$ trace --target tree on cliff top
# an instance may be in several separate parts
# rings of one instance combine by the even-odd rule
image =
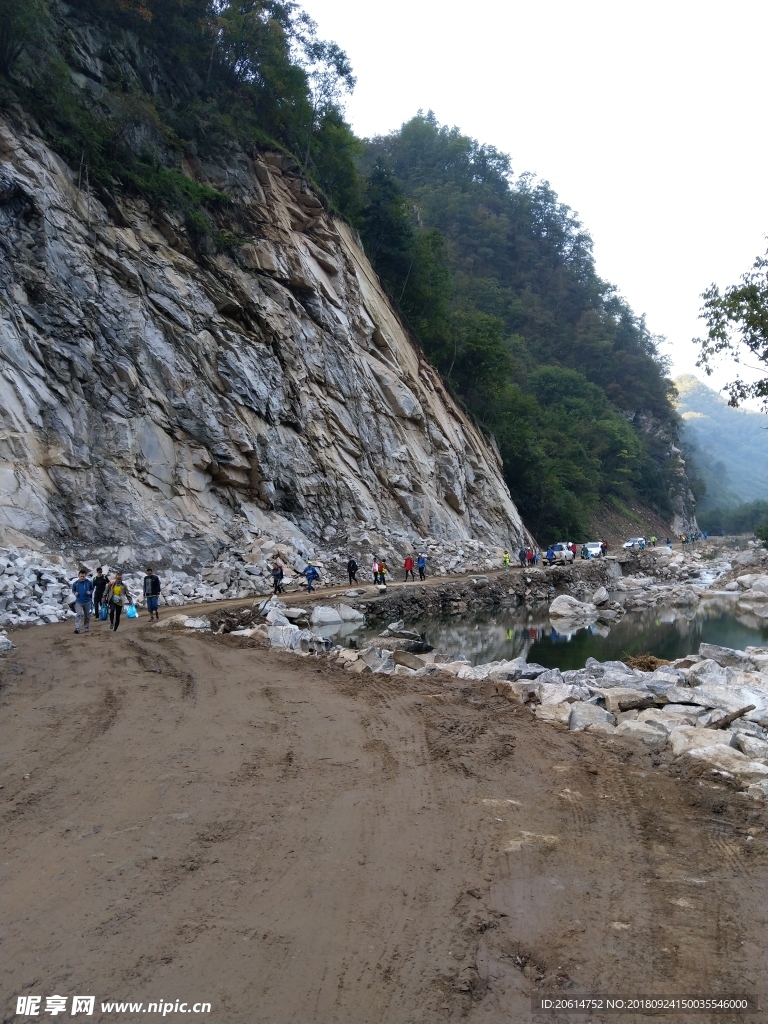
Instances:
[[[711,376],[714,358],[723,353],[730,355],[735,363],[741,363],[764,372],[768,369],[768,250],[764,256],[758,256],[750,270],[742,276],[741,283],[727,288],[722,294],[715,283],[701,295],[704,301],[700,317],[707,322],[708,332],[706,338],[693,340],[702,349],[697,364]],[[725,387],[730,397],[729,404],[735,406],[747,399],[758,398],[768,413],[768,374],[755,382],[750,383],[738,378]],[[756,360],[759,366],[744,362],[746,358]]]

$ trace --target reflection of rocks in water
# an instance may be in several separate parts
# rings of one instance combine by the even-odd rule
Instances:
[[[735,648],[768,643],[768,625],[749,613],[737,612],[734,600],[707,599],[696,607],[659,607],[632,611],[611,625],[599,622],[582,627],[550,619],[546,608],[532,609],[497,608],[491,612],[410,621],[406,624],[425,636],[438,652],[457,658],[463,656],[475,665],[497,660],[521,657],[548,667],[581,668],[590,656],[600,660],[620,660],[630,655],[651,652],[670,661],[696,651],[703,641]],[[356,637],[375,635],[381,627],[374,630],[356,631]]]

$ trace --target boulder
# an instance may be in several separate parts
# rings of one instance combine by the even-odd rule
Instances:
[[[495,664],[491,669],[489,673],[490,678],[503,680],[514,681],[522,677],[527,665],[523,659],[519,658],[518,659],[501,661]]]
[[[601,585],[594,593],[592,597],[592,602],[595,606],[599,607],[608,603],[610,599],[610,595],[605,587]]]
[[[297,626],[291,625],[273,625],[269,627],[268,634],[269,641],[271,646],[283,648],[290,650],[295,649],[299,642],[299,637],[302,632]]]
[[[722,668],[731,667],[736,667],[748,670],[755,667],[752,658],[743,651],[731,649],[712,644],[702,643],[699,648],[699,654],[705,659],[713,661]]]
[[[564,702],[562,703],[543,703],[534,708],[534,715],[538,720],[567,727],[569,725],[572,705]]]
[[[561,672],[557,667],[546,671],[537,676],[537,682],[540,684],[557,685],[559,686],[563,684],[563,678]]]
[[[280,609],[274,608],[270,608],[265,617],[268,624],[273,625],[285,625],[289,624],[288,618]]]
[[[654,749],[659,749],[667,745],[667,735],[665,731],[648,723],[635,720],[636,721],[623,721],[616,727],[615,734],[626,738],[637,740]]]
[[[608,711],[614,713],[618,711],[626,711],[631,709],[644,707],[654,700],[654,695],[647,692],[623,686],[609,687],[602,687],[588,686],[589,692],[602,698]]]
[[[497,681],[495,685],[495,692],[512,703],[523,705],[530,702],[531,700],[538,699],[538,688],[536,684],[532,682],[521,681],[513,682]]]
[[[583,731],[598,723],[607,723],[615,726],[615,718],[613,714],[595,704],[585,703],[576,703],[571,706],[571,712],[569,720],[569,730],[574,731]]]
[[[597,617],[597,610],[594,604],[582,602],[575,598],[568,595],[559,595],[551,604],[549,608],[550,618],[563,619],[578,621],[588,621]]]
[[[588,731],[591,733],[599,733],[608,735],[615,734],[617,727],[611,723],[606,721],[596,722],[589,726]]]
[[[369,667],[372,672],[379,674],[391,674],[394,670],[395,664],[392,652],[376,647],[369,647],[360,652],[360,661]]]
[[[695,725],[701,710],[695,706],[680,704],[668,704],[658,709],[659,713],[668,719],[672,727],[679,725]]]
[[[343,622],[365,622],[365,617],[363,613],[347,604],[339,604],[338,609],[339,616]]]
[[[755,581],[762,577],[758,574],[745,574],[737,577],[736,581],[737,585],[743,590],[747,590],[751,589]]]
[[[375,645],[383,649],[392,651],[397,650],[402,650],[417,654],[425,654],[430,652],[434,649],[428,644],[422,640],[417,635],[417,639],[405,639],[390,636],[386,637],[377,636]]]
[[[309,612],[305,609],[293,607],[284,609],[283,614],[285,618],[292,622],[298,619],[304,619],[308,618]]]
[[[396,666],[404,666],[413,670],[424,668],[425,662],[416,655],[402,650],[396,650],[392,652],[393,660]]]
[[[747,733],[734,733],[735,744],[739,750],[751,759],[764,761],[768,760],[768,741],[758,738]]]
[[[687,682],[689,686],[696,687],[706,684],[721,685],[725,685],[727,681],[726,673],[715,660],[708,659],[704,659],[687,670]]]
[[[668,716],[664,715],[663,711],[658,708],[652,708],[639,711],[637,714],[636,721],[649,725],[669,735],[674,729],[678,728],[681,723]]]
[[[182,624],[185,628],[200,631],[207,631],[211,630],[211,624],[209,619],[202,617],[186,617],[186,621]]]
[[[724,731],[683,725],[676,728],[671,732],[669,737],[673,755],[677,757],[690,750],[713,746],[734,746],[734,739],[732,734]]]
[[[310,619],[312,625],[317,626],[329,625],[339,623],[343,620],[337,609],[329,606],[318,605],[313,608],[311,612]]]
[[[371,674],[371,669],[363,660],[358,660],[354,662],[349,662],[344,666],[344,670],[353,674]]]
[[[715,770],[728,773],[737,777],[742,784],[768,783],[768,767],[760,762],[752,760],[739,751],[724,744],[720,744],[687,751],[684,756],[691,760],[705,763]]]
[[[539,699],[543,705],[575,702],[588,699],[589,691],[585,686],[563,683],[550,683],[542,682],[540,677],[537,681]]]

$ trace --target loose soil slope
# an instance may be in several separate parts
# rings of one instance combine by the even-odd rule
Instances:
[[[754,992],[764,987],[766,847],[762,808],[707,777],[684,779],[646,753],[607,739],[559,732],[499,699],[457,688],[455,680],[352,679],[323,660],[275,653],[236,638],[193,636],[152,629],[143,620],[112,634],[100,625],[91,637],[75,637],[65,624],[16,632],[17,649],[2,661],[5,897],[4,1020],[13,1019],[17,994],[94,994],[98,999],[209,1000],[212,1022],[572,1021],[574,1017],[531,1013],[530,996],[537,992]]]

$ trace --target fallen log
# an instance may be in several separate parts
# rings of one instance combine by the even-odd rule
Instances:
[[[751,711],[756,709],[756,705],[752,704],[736,711],[728,714],[717,720],[710,723],[705,727],[715,729],[724,729],[734,721]]]

